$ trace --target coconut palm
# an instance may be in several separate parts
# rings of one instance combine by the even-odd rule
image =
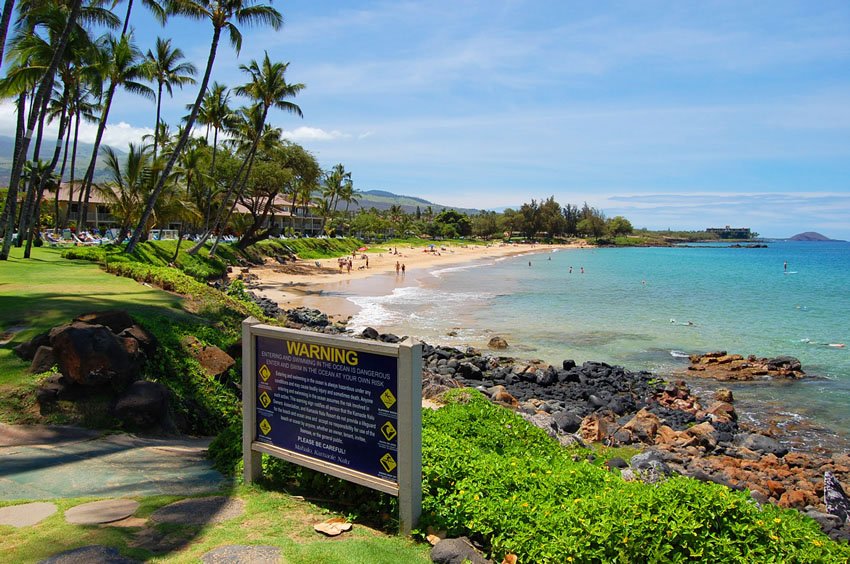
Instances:
[[[153,90],[139,81],[145,78],[145,69],[141,53],[132,42],[132,34],[123,35],[118,38],[112,35],[108,35],[100,41],[100,55],[99,68],[104,79],[108,84],[102,103],[102,111],[98,128],[95,139],[91,161],[84,177],[81,188],[84,192],[84,200],[80,212],[78,224],[82,227],[86,224],[90,191],[100,146],[107,123],[109,113],[115,93],[119,87],[127,91],[154,100],[155,96]]]
[[[282,24],[283,18],[278,11],[267,5],[255,5],[253,0],[170,0],[170,10],[172,14],[185,16],[199,20],[209,20],[214,28],[206,67],[195,102],[186,123],[185,128],[165,166],[163,173],[151,194],[138,225],[125,251],[131,253],[141,237],[144,227],[164,187],[167,179],[190,135],[202,103],[203,98],[206,94],[222,31],[227,30],[231,43],[237,52],[241,50],[242,36],[236,24],[245,25],[264,24],[271,25],[276,31]]]
[[[141,202],[145,192],[146,186],[150,184],[152,173],[151,169],[152,159],[147,147],[130,143],[126,158],[122,158],[109,146],[103,147],[104,162],[109,179],[106,183],[96,187],[109,205],[111,214],[120,220],[119,235],[118,240],[120,241],[131,225],[138,217]]]
[[[251,81],[235,89],[236,93],[255,100],[260,112],[259,121],[255,136],[242,166],[230,186],[225,196],[226,203],[242,179],[249,177],[252,162],[262,137],[261,133],[270,109],[275,108],[304,117],[300,107],[286,99],[296,96],[305,86],[299,83],[291,84],[287,83],[285,76],[289,63],[271,62],[266,51],[261,64],[254,60],[247,65],[241,65],[239,69],[251,75]],[[224,219],[220,213],[211,231],[207,232],[190,252],[195,253],[201,248],[212,231],[224,227],[236,203],[236,198]]]
[[[148,49],[146,56],[145,69],[151,79],[157,84],[156,105],[156,116],[153,149],[153,156],[155,160],[159,141],[161,109],[163,89],[167,90],[169,96],[173,96],[173,86],[181,88],[185,85],[195,83],[193,76],[197,73],[194,65],[188,62],[181,62],[184,57],[182,50],[171,46],[171,39],[165,39],[158,37],[153,51]]]

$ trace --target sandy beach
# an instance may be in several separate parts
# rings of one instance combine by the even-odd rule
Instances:
[[[525,254],[547,253],[555,249],[588,247],[583,241],[574,244],[548,245],[513,244],[495,243],[491,245],[481,245],[418,247],[393,247],[391,252],[374,252],[368,249],[347,257],[351,259],[351,269],[339,259],[301,260],[283,265],[270,261],[266,265],[252,267],[247,271],[258,278],[252,285],[254,291],[273,300],[286,309],[303,306],[320,309],[336,320],[345,319],[357,312],[356,306],[337,294],[355,288],[360,292],[376,295],[391,292],[394,286],[414,284],[418,276],[436,268],[460,265],[480,260]],[[245,272],[234,271],[234,278]],[[354,282],[368,279],[368,284]]]

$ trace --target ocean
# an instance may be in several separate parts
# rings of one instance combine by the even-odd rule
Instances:
[[[484,347],[491,336],[502,335],[511,346],[504,354],[559,363],[564,359],[603,361],[669,378],[685,373],[688,354],[720,350],[763,357],[790,355],[799,358],[810,378],[794,383],[759,382],[732,385],[739,412],[760,425],[777,425],[808,447],[824,446],[846,451],[850,432],[850,244],[833,242],[777,242],[767,242],[768,248],[730,248],[726,245],[703,245],[686,247],[569,249],[488,260],[418,274],[386,296],[348,296],[361,310],[349,323],[355,329],[370,325],[382,331],[414,336],[431,343]],[[711,382],[688,379],[694,389],[706,395],[719,385]]]

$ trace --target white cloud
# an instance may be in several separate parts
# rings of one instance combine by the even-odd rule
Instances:
[[[350,134],[344,133],[338,130],[327,131],[320,128],[302,126],[290,131],[284,129],[282,136],[287,139],[295,142],[316,141],[331,141],[350,138]]]

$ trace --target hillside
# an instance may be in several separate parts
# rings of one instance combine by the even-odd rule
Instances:
[[[361,208],[368,209],[373,207],[379,210],[386,210],[395,205],[399,205],[407,213],[416,213],[417,206],[423,213],[429,205],[435,215],[444,209],[454,209],[461,213],[476,214],[480,210],[469,208],[463,208],[439,204],[417,197],[403,195],[399,195],[383,190],[369,190],[361,193],[358,198],[358,205],[352,205],[351,209],[357,210]]]
[[[815,232],[804,232],[795,235],[789,238],[789,240],[796,241],[818,242],[823,241],[836,241],[838,240],[831,239],[819,233]]]
[[[0,135],[0,185],[4,186],[8,184],[12,163],[12,159],[14,148],[14,137]],[[93,144],[78,142],[75,178],[79,179],[83,177],[90,161],[93,148]],[[55,145],[55,138],[48,138],[42,145],[42,150],[40,156],[43,161],[52,157],[52,151]],[[95,181],[105,180],[105,168],[100,159],[95,172]],[[65,175],[65,180],[70,179],[70,154]],[[119,147],[113,147],[120,156],[125,152]],[[62,164],[61,158],[56,168],[57,174]]]

